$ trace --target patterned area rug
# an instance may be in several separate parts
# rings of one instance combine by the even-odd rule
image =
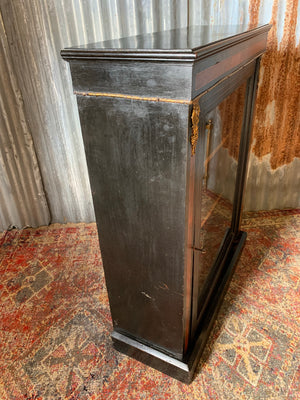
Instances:
[[[299,346],[300,306],[299,292],[300,270],[299,233],[297,238],[300,216],[296,211],[250,213],[244,223],[244,228],[248,233],[247,242],[200,364],[194,382],[188,386],[123,355],[119,354],[112,348],[110,334],[112,328],[95,224],[57,225],[35,229],[15,230],[0,235],[1,250],[0,267],[1,276],[0,291],[0,399],[56,399],[148,399],[260,399],[297,399],[300,392]]]

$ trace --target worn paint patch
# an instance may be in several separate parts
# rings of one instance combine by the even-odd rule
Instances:
[[[274,0],[272,7],[272,16],[270,22],[273,26],[269,33],[266,53],[262,56],[253,127],[253,153],[260,159],[270,153],[270,164],[272,169],[291,163],[295,157],[300,157],[300,45],[296,43],[297,8],[299,0],[287,0],[284,15],[278,14],[278,0]],[[222,136],[225,140],[224,147],[228,149],[229,155],[237,159],[238,155],[239,137],[242,122],[245,87],[244,85],[226,99],[219,107],[223,123]],[[259,18],[260,0],[251,0],[249,5],[250,25],[257,25]],[[281,43],[278,42],[278,21],[284,18],[284,25]]]
[[[278,12],[278,0],[274,0],[272,11],[272,18],[270,22],[273,26],[269,33],[268,40],[267,51],[262,58],[261,65],[262,72],[260,75],[257,97],[253,131],[253,136],[256,140],[252,150],[257,157],[261,158],[267,154],[270,154],[270,163],[273,170],[281,166],[292,162],[294,158],[300,156],[300,110],[299,106],[300,102],[300,46],[296,44],[296,33],[298,0],[288,0],[286,4],[283,35],[280,44],[278,44],[277,26]]]
[[[265,121],[264,126],[271,126],[274,124],[275,120],[275,118],[276,104],[275,99],[268,103],[268,104],[265,109]]]

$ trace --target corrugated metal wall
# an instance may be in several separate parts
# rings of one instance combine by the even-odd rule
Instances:
[[[0,94],[1,92],[0,101],[0,230],[5,229],[12,225],[20,226],[33,225],[40,225],[49,223],[50,219],[47,203],[45,197],[41,176],[32,140],[24,112],[24,106],[12,60],[9,43],[6,35],[1,13],[0,14]]]
[[[4,157],[1,161],[0,214],[0,231],[11,225],[38,225],[53,222],[93,221],[94,216],[75,97],[72,93],[71,81],[68,64],[62,60],[59,53],[63,47],[119,37],[201,23],[222,24],[233,24],[247,22],[269,22],[272,17],[272,5],[279,1],[255,0],[231,0],[225,1],[191,0],[0,0],[0,9],[3,21],[1,35],[1,97],[0,104],[5,120],[0,120],[1,153],[10,131],[11,146],[22,161],[21,167]],[[273,171],[266,155],[263,159],[253,155],[246,206],[251,209],[295,206],[298,200],[295,190],[295,180],[297,176],[297,165],[295,161],[281,165],[279,173]],[[276,16],[278,44],[283,37],[285,17],[292,6],[294,11],[297,0],[280,1]],[[289,183],[285,185],[285,200],[282,202],[282,183],[286,176]],[[261,183],[268,181],[268,197]],[[299,21],[295,30],[299,42]],[[13,85],[11,76],[15,76]]]

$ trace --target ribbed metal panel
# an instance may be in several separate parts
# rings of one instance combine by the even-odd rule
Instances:
[[[98,1],[92,0],[46,0],[16,1],[2,0],[0,6],[7,34],[10,40],[10,48],[16,73],[19,79],[19,87],[23,97],[28,124],[34,141],[53,222],[82,221],[94,221],[94,215],[85,158],[75,97],[72,91],[71,79],[68,64],[61,59],[60,52],[63,47],[135,34],[142,32],[172,28],[187,25],[187,3],[183,1],[164,0],[143,1],[121,0],[123,1],[107,0]],[[28,223],[35,225],[34,219]]]
[[[52,222],[83,221],[90,221],[94,219],[91,197],[84,153],[80,132],[78,116],[75,99],[72,93],[69,72],[66,64],[61,62],[59,51],[66,44],[61,42],[61,38],[65,38],[65,42],[76,40],[68,35],[59,19],[63,16],[62,10],[54,7],[60,2],[22,1],[17,0],[13,2],[4,0],[0,3],[7,34],[11,42],[11,51],[15,68],[24,102],[26,115],[35,146],[52,217]],[[64,17],[72,22],[70,15],[71,9]],[[80,30],[72,29],[73,36]],[[80,17],[74,14],[74,21]],[[83,26],[82,17],[79,26]],[[77,10],[81,2],[77,2]],[[83,36],[82,32],[78,33]]]
[[[226,24],[230,25],[243,24],[247,25],[249,21],[249,13],[248,15],[249,1],[247,0],[200,0],[188,0],[189,8],[189,25],[206,24],[222,25]]]
[[[22,98],[19,90],[1,14],[0,15],[0,105],[0,223],[0,231],[6,230],[9,226],[44,225],[50,223],[50,217],[38,165],[32,140],[25,117]]]
[[[290,163],[272,170],[270,166],[270,155],[265,156],[261,161],[254,154],[250,154],[250,166],[247,183],[244,210],[248,211],[276,209],[295,208],[300,207],[300,159],[296,158]]]
[[[257,8],[258,22],[269,22],[272,14],[272,2],[265,0],[214,0],[26,0],[1,0],[0,7],[9,45],[10,59],[17,77],[15,87],[10,83],[12,75],[6,76],[12,69],[6,66],[7,49],[1,48],[1,92],[2,96],[1,141],[12,131],[18,133],[10,139],[18,158],[27,147],[18,142],[32,136],[43,182],[53,222],[80,221],[94,221],[94,214],[75,98],[72,92],[71,79],[68,64],[61,59],[59,50],[68,46],[154,31],[201,23],[222,24],[248,23],[250,19],[248,12],[249,4]],[[38,201],[34,189],[28,189],[28,184],[34,176],[35,186],[39,186],[38,167],[34,155],[28,156],[20,167],[11,159],[2,161],[0,211],[3,223],[2,228],[10,224],[21,226],[25,224],[34,225],[46,223],[45,200]],[[280,174],[269,173],[267,157],[252,164],[250,172],[250,189],[247,193],[246,205],[250,208],[274,208],[273,198],[277,198],[276,208],[282,207],[287,201],[280,202],[282,195],[281,184],[283,175],[288,174],[290,186],[285,186],[287,193],[294,193],[295,181],[297,177],[296,162],[282,166]],[[292,1],[281,2],[278,12],[278,37],[282,36],[286,10]],[[20,92],[24,101],[23,116],[18,115],[20,107],[12,106],[19,98]],[[268,177],[268,199],[262,184],[262,176]],[[290,202],[290,206],[296,206],[296,200]],[[27,207],[34,204],[34,212]],[[8,116],[4,121],[3,114]],[[8,164],[11,172],[7,172]]]

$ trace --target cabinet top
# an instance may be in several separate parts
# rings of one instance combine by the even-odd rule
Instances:
[[[267,24],[256,27],[245,27],[245,25],[206,25],[194,26],[151,33],[148,33],[116,39],[109,40],[66,48],[61,52],[62,57],[67,60],[76,59],[118,59],[154,61],[185,61],[190,62],[239,43],[268,32],[271,26]]]

